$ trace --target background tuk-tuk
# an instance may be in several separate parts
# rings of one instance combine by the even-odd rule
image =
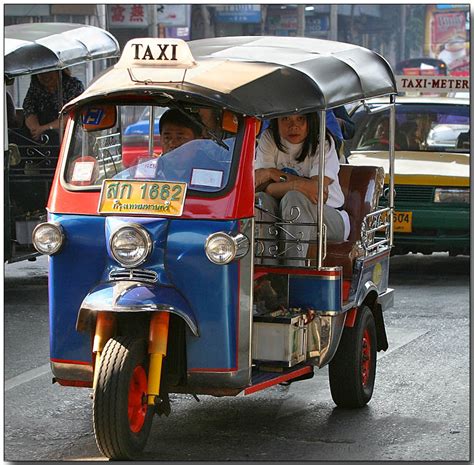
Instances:
[[[115,38],[108,32],[97,27],[79,24],[59,23],[29,23],[4,27],[5,40],[4,73],[5,97],[5,107],[12,91],[21,98],[29,83],[25,78],[40,73],[57,71],[60,80],[58,100],[62,102],[61,87],[62,70],[72,67],[74,75],[81,71],[81,79],[86,86],[94,74],[110,65],[105,60],[119,55],[119,45]],[[31,243],[31,232],[46,214],[45,208],[59,153],[59,146],[55,143],[50,143],[49,136],[45,134],[37,141],[23,135],[21,129],[24,124],[22,108],[16,108],[13,122],[5,118],[4,149],[4,260],[9,263],[25,259],[33,259],[38,255]],[[61,129],[58,139],[62,138]]]
[[[303,38],[261,37],[227,37],[188,42],[175,39],[134,39],[127,44],[119,61],[63,109],[68,115],[62,151],[48,204],[48,221],[37,226],[32,236],[36,249],[49,256],[49,275],[51,366],[55,382],[62,385],[93,388],[94,430],[99,450],[110,459],[135,458],[146,445],[153,415],[169,415],[171,408],[169,394],[228,396],[247,395],[274,385],[310,379],[316,368],[329,364],[330,389],[336,405],[347,408],[362,407],[373,397],[377,351],[388,349],[382,311],[393,304],[393,290],[388,287],[389,261],[392,238],[395,79],[385,59],[367,49],[343,43]],[[326,240],[322,201],[318,208],[319,225],[296,223],[298,210],[292,218],[256,221],[261,206],[255,204],[254,165],[256,143],[261,120],[292,114],[318,111],[320,141],[325,139],[327,110],[339,105],[389,95],[391,175],[388,207],[378,206],[385,176],[382,168],[341,165],[339,175],[352,228],[347,240],[335,243]],[[199,125],[202,109],[216,115],[214,127],[204,125],[205,134],[168,151],[155,150],[155,115],[162,108],[160,124],[171,109]],[[131,141],[131,158],[127,128],[142,120],[148,114],[148,145],[137,151],[137,142]],[[323,191],[325,167],[324,144],[319,144],[319,192]],[[284,233],[294,226],[316,230],[309,240]],[[302,263],[295,264],[287,250],[308,248]]]

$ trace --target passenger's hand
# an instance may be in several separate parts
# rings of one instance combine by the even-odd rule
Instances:
[[[319,198],[319,194],[318,183],[316,178],[308,179],[301,178],[294,182],[294,189],[298,191],[303,193],[313,204],[317,204]],[[328,183],[325,182],[323,188],[323,203],[326,203],[328,196]]]
[[[295,190],[296,190],[302,193],[315,205],[318,201],[319,196],[318,193],[318,185],[316,181],[311,179],[302,179],[295,181]]]
[[[38,126],[34,126],[30,127],[30,131],[32,136],[34,140],[38,140],[45,130],[45,128],[44,126],[36,125]]]
[[[256,170],[255,171],[255,185],[256,187],[260,185],[269,181],[280,182],[280,177],[286,174],[285,173],[275,168],[261,168]]]

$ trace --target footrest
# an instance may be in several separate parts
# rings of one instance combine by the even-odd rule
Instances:
[[[281,383],[314,371],[314,367],[311,365],[306,365],[283,369],[283,371],[271,372],[262,371],[257,368],[252,371],[252,385],[244,390],[244,395],[252,394],[253,393]]]

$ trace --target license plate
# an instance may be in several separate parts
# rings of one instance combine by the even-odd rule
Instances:
[[[394,222],[393,224],[394,228],[394,232],[411,233],[412,231],[412,212],[406,212],[394,211],[393,218]]]
[[[99,213],[110,214],[129,214],[152,215],[180,216],[182,214],[187,187],[187,183],[173,182],[162,182],[130,180],[104,180],[101,191],[98,210]]]

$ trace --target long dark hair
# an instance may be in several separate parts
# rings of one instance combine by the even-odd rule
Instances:
[[[320,120],[317,112],[305,114],[308,128],[308,133],[303,143],[300,154],[296,158],[296,162],[302,162],[309,156],[314,156],[319,142],[319,124]],[[270,128],[273,138],[278,149],[286,153],[287,151],[282,142],[278,127],[278,117],[270,121]],[[329,135],[327,130],[326,133],[326,140],[329,141]]]

